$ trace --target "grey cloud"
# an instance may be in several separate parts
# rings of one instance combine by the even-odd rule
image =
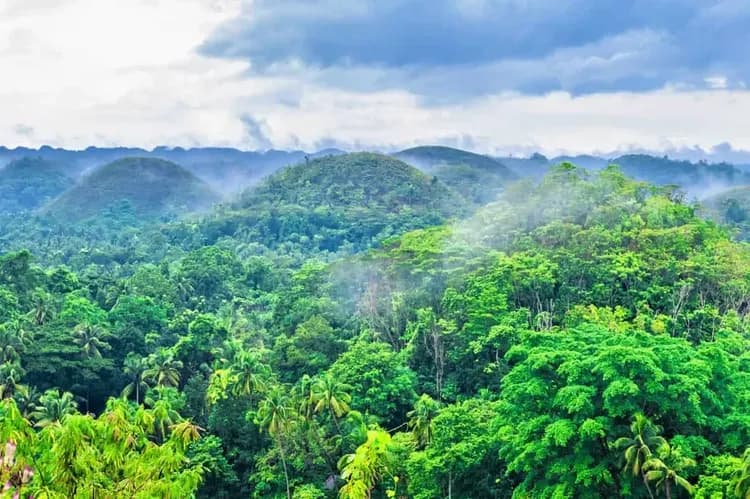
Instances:
[[[31,126],[24,124],[20,123],[13,126],[13,131],[18,135],[29,137],[33,136],[36,130]]]
[[[256,118],[249,114],[245,114],[240,117],[243,124],[247,136],[251,142],[251,146],[257,149],[272,149],[273,144],[264,130],[266,126],[265,122]]]
[[[474,95],[508,91],[536,94],[560,89],[576,94],[619,90],[644,91],[671,84],[701,88],[707,86],[705,79],[717,75],[726,77],[729,86],[742,87],[750,80],[750,62],[744,54],[750,41],[750,4],[742,0],[633,0],[626,2],[611,0],[524,0],[257,0],[247,3],[241,16],[218,29],[199,50],[209,56],[248,59],[257,74],[286,74],[294,72],[326,84],[358,90],[402,88],[432,99],[461,98]]]

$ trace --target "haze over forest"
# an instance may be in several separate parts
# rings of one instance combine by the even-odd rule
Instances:
[[[637,498],[750,499],[750,98],[747,47],[750,7],[737,0],[595,1],[415,0],[0,0],[0,67],[13,69],[0,86],[0,241],[0,498],[546,499]]]

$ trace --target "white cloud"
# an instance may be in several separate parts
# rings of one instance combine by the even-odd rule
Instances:
[[[402,89],[360,91],[335,89],[303,67],[274,76],[250,76],[246,62],[209,58],[198,55],[195,50],[219,24],[237,15],[240,0],[23,0],[0,0],[0,66],[4,69],[0,84],[0,144],[81,147],[89,145],[221,145],[251,148],[267,145],[266,138],[276,147],[311,149],[334,140],[346,145],[392,148],[435,142],[466,144],[488,152],[514,152],[538,149],[546,153],[614,151],[633,147],[657,150],[701,147],[707,150],[719,143],[729,142],[737,149],[750,149],[750,136],[746,133],[746,118],[750,113],[750,92],[739,89],[685,90],[665,89],[641,93],[603,93],[574,97],[564,92],[530,97],[511,93],[427,106],[421,98]],[[247,116],[262,124],[262,135],[248,133]],[[364,69],[347,76],[378,78],[377,69]],[[476,76],[469,67],[464,77],[468,86]],[[581,66],[591,71],[592,60]]]

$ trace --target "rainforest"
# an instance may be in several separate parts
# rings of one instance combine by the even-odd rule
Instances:
[[[689,162],[643,155],[608,159],[577,158],[492,157],[444,147],[423,146],[392,154],[330,150],[319,153],[244,153],[230,150],[0,149],[0,454],[2,495],[24,498],[417,498],[750,498],[750,245],[745,242],[750,224],[750,172],[740,165]],[[725,186],[713,193],[701,191],[708,184]]]

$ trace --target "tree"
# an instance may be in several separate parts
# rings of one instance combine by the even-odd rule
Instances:
[[[236,354],[234,361],[233,360],[230,369],[234,377],[232,391],[237,396],[253,396],[264,391],[267,385],[270,374],[270,369],[260,358],[259,352],[242,350]]]
[[[614,448],[624,451],[625,470],[629,470],[633,476],[640,476],[650,496],[654,497],[650,487],[646,464],[653,458],[654,452],[658,453],[668,446],[667,441],[659,435],[660,428],[655,425],[643,414],[637,413],[630,426],[632,436],[618,438],[613,444]]]
[[[145,380],[146,373],[149,368],[147,360],[134,354],[129,354],[124,361],[124,372],[130,381],[122,390],[121,395],[126,398],[135,393],[136,404],[140,404],[141,398],[141,393],[144,393],[149,387]]]
[[[315,404],[314,411],[318,413],[326,411],[330,414],[331,418],[335,425],[339,434],[341,434],[341,429],[337,419],[348,413],[350,409],[351,396],[348,392],[353,388],[349,385],[341,382],[334,378],[331,373],[326,373],[312,383],[311,390],[311,400]]]
[[[328,371],[334,379],[351,383],[351,408],[362,412],[366,412],[379,418],[384,426],[393,427],[403,423],[405,415],[412,406],[416,397],[414,390],[416,379],[414,372],[403,364],[399,355],[386,343],[361,340],[356,342],[338,358]]]
[[[67,416],[77,413],[77,404],[75,403],[73,394],[69,392],[60,392],[54,389],[51,389],[44,392],[39,399],[39,403],[31,414],[31,418],[36,421],[35,426],[43,428],[58,422],[63,422]]]
[[[257,424],[261,425],[275,441],[282,463],[285,478],[287,499],[291,499],[291,491],[287,464],[284,447],[283,438],[291,423],[292,419],[293,409],[290,407],[287,393],[283,387],[279,386],[274,386],[266,395],[266,396],[261,402],[257,414]]]
[[[0,363],[11,362],[15,362],[19,360],[21,355],[31,341],[31,336],[24,327],[22,322],[18,320],[10,321],[0,325]]]
[[[147,360],[149,367],[143,372],[143,379],[148,382],[151,382],[158,386],[162,386],[177,387],[180,382],[180,370],[183,366],[182,362],[174,359],[174,355],[170,349],[162,348],[155,353],[149,356]]]
[[[423,447],[427,445],[431,442],[433,434],[433,420],[438,415],[440,407],[439,403],[426,394],[422,394],[416,402],[413,410],[407,413],[408,421],[408,426],[411,430],[419,446]]]
[[[648,481],[654,482],[657,490],[663,487],[667,499],[672,499],[671,487],[673,484],[682,488],[692,496],[693,490],[693,486],[683,477],[678,474],[682,469],[692,466],[696,464],[694,460],[682,456],[679,450],[666,445],[661,447],[658,456],[652,456],[643,464],[642,468]]]
[[[18,391],[21,386],[21,379],[23,375],[23,371],[17,363],[5,361],[0,367],[0,399],[6,399],[11,397]]]
[[[395,444],[394,440],[388,432],[381,429],[376,429],[367,431],[367,440],[357,448],[354,453],[343,456],[339,462],[339,467],[341,471],[341,477],[345,482],[339,492],[340,499],[368,499],[372,497],[372,493],[376,486],[387,477],[391,478],[395,489],[398,485],[399,480],[398,475],[394,473],[395,463],[398,454],[394,450]],[[390,490],[387,497],[395,497],[395,490]]]
[[[109,350],[110,346],[105,340],[107,332],[100,326],[89,323],[85,323],[76,327],[73,333],[74,343],[80,347],[85,355],[89,357],[102,358],[102,351]]]

